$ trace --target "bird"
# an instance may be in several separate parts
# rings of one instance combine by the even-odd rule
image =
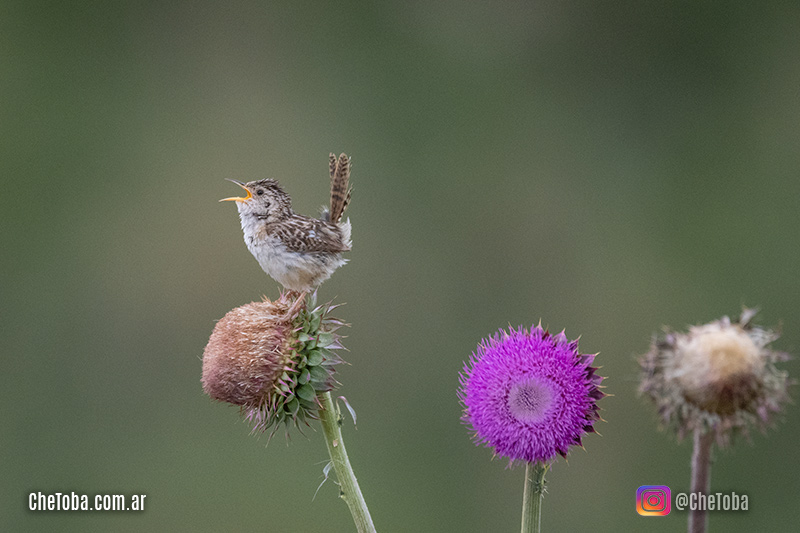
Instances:
[[[263,270],[286,289],[296,294],[296,302],[305,302],[305,296],[316,288],[348,261],[341,254],[351,250],[351,225],[349,219],[342,221],[342,216],[350,201],[352,189],[349,185],[351,160],[344,152],[337,158],[332,152],[329,156],[330,190],[330,205],[323,208],[320,218],[310,217],[293,212],[291,198],[275,179],[264,179],[245,183],[235,180],[229,180],[243,188],[248,193],[243,197],[230,197],[219,200],[236,202],[246,245]],[[298,308],[294,304],[289,311],[294,311]]]

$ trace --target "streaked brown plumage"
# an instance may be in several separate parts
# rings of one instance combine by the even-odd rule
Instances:
[[[291,198],[274,179],[266,179],[245,183],[235,182],[249,192],[246,197],[227,198],[221,201],[236,200],[246,244],[265,272],[289,290],[305,293],[310,291],[329,278],[335,270],[347,262],[340,254],[351,249],[351,228],[349,220],[342,222],[341,218],[350,200],[351,191],[349,187],[350,159],[343,153],[337,158],[330,153],[331,196],[329,208],[323,210],[321,218],[313,218],[295,213],[291,207]]]
[[[341,154],[338,160],[332,152],[329,156],[329,164],[331,184],[331,198],[329,215],[329,219],[335,223],[339,222],[344,212],[350,201],[351,197],[352,188],[349,187],[350,165],[350,160],[345,154]]]

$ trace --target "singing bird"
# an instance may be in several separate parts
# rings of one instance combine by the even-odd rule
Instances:
[[[275,179],[265,179],[244,183],[234,180],[229,180],[239,185],[247,192],[246,196],[225,198],[219,201],[236,201],[246,245],[266,273],[290,291],[298,293],[298,302],[332,275],[336,270],[347,262],[341,254],[351,249],[351,225],[349,219],[342,222],[342,216],[350,200],[352,190],[349,186],[351,160],[343,153],[337,158],[332,152],[329,157],[330,187],[330,206],[323,209],[320,219],[295,213],[291,206],[291,198]]]

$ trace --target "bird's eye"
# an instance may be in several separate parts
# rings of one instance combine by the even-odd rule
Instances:
[[[256,194],[260,196],[264,194],[266,192],[262,189],[258,189],[256,192]]]

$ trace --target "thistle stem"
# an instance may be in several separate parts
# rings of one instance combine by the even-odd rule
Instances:
[[[317,394],[323,408],[319,412],[324,435],[329,453],[340,487],[340,496],[348,506],[356,526],[358,533],[367,533],[376,531],[366,504],[348,458],[341,432],[341,425],[343,418],[339,409],[333,400],[330,392]]]
[[[529,463],[526,464],[521,531],[523,533],[539,533],[541,530],[541,505],[545,488],[545,474],[550,466],[539,462]]]
[[[694,433],[694,446],[691,467],[691,493],[702,493],[708,495],[710,488],[710,478],[711,454],[714,438],[714,433],[710,431],[704,431],[698,428]],[[705,533],[707,526],[707,514],[705,510],[698,509],[696,510],[690,510],[688,520],[688,533]]]

